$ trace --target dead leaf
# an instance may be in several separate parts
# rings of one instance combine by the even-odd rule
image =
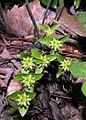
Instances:
[[[65,26],[73,32],[81,36],[86,37],[86,31],[84,31],[82,24],[78,21],[77,16],[78,15],[72,15],[68,14],[67,10],[66,9],[65,7],[62,11],[59,21],[61,24]]]
[[[11,80],[11,81],[7,89],[7,96],[10,95],[19,90],[22,88],[22,85],[20,84],[21,83],[15,80]]]
[[[10,33],[15,35],[19,37],[25,37],[32,33],[33,33],[33,24],[29,16],[29,14],[27,10],[25,3],[23,6],[19,7],[17,5],[13,5],[15,6],[10,10],[7,10],[9,11],[3,13],[3,17],[6,24],[7,28]],[[43,18],[45,10],[42,6],[41,8],[40,2],[36,1],[31,3],[30,2],[30,7],[34,17],[35,17],[35,19],[37,23],[38,25],[38,23],[42,23]],[[49,23],[50,22],[52,17],[54,17],[55,13],[53,12],[49,12],[49,16],[45,22],[45,23]]]
[[[0,56],[1,57],[6,59],[10,58],[9,59],[11,58],[9,51],[5,48],[4,48]]]

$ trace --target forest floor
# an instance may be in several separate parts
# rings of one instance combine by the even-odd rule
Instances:
[[[79,78],[74,78],[69,71],[59,77],[58,79],[55,79],[55,69],[53,69],[53,67],[48,68],[49,75],[44,78],[36,83],[35,86],[35,90],[37,94],[34,100],[31,101],[31,104],[29,109],[27,113],[24,118],[21,117],[17,109],[17,106],[15,102],[7,99],[6,96],[10,94],[11,94],[17,90],[21,89],[21,86],[19,82],[13,79],[13,75],[16,74],[20,73],[21,63],[19,57],[19,53],[22,52],[30,52],[31,48],[37,48],[41,50],[43,50],[42,46],[37,45],[37,37],[35,41],[34,40],[33,25],[27,11],[25,4],[20,7],[18,7],[18,5],[11,4],[6,6],[10,8],[9,9],[6,13],[7,8],[2,6],[3,10],[1,8],[0,25],[0,80],[0,120],[54,120],[86,120],[86,99],[82,93],[80,89],[83,81],[83,79]],[[60,38],[67,34],[70,34],[70,38],[68,40],[63,46],[60,51],[60,54],[64,56],[65,58],[70,59],[80,60],[80,61],[85,59],[84,56],[86,53],[86,47],[85,43],[86,37],[86,33],[83,29],[81,24],[76,20],[77,16],[78,13],[73,15],[70,15],[67,11],[65,7],[62,12],[58,21],[59,22],[61,23],[61,27],[59,29],[55,31],[54,37],[59,38]],[[42,23],[44,13],[45,9],[36,1],[36,2],[31,3],[31,9],[35,18],[37,23]],[[45,19],[45,24],[48,25],[52,22],[57,23],[58,22],[54,20],[55,12],[50,11],[48,16],[46,20]],[[44,34],[40,32],[41,36]],[[41,11],[41,13],[38,12]]]

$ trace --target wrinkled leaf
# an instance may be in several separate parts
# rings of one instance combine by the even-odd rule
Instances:
[[[81,88],[82,93],[86,96],[86,82],[84,82]]]
[[[77,77],[81,77],[85,79],[86,79],[86,62],[72,61],[69,67],[69,69],[73,76]]]

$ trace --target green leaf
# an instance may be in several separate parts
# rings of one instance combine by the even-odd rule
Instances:
[[[48,29],[48,27],[43,24],[38,24],[38,28],[39,27],[44,31]]]
[[[30,95],[28,96],[32,99],[31,100],[35,98],[36,94],[35,92],[33,93],[28,93],[27,91],[27,95]]]
[[[26,58],[30,56],[29,55],[28,53],[20,52],[20,59]]]
[[[50,6],[51,7],[55,9],[57,8],[57,2],[60,0],[52,0]],[[41,4],[48,5],[49,0],[39,0],[43,3]]]
[[[86,24],[84,24],[83,27],[86,32]]]
[[[81,77],[85,79],[86,79],[86,62],[72,61],[69,67],[69,69],[73,76],[77,77]]]
[[[49,28],[52,30],[53,31],[54,31],[58,28],[59,28],[61,24],[59,23],[60,24],[56,24]]]
[[[86,12],[82,13],[79,13],[78,18],[79,22],[84,23],[86,23]]]
[[[64,73],[64,70],[63,72],[60,68],[56,74],[56,78],[57,78]]]
[[[34,59],[35,64],[42,64],[43,62],[43,60],[39,59]]]
[[[60,6],[58,7],[62,7],[60,8],[64,7],[64,0],[59,0],[59,2]]]
[[[22,80],[22,77],[27,75],[23,73],[19,73],[21,74],[13,75],[13,78],[16,80]]]
[[[81,90],[85,97],[86,95],[86,82],[84,82],[81,88]]]
[[[31,49],[32,56],[35,58],[40,59],[41,57],[41,53],[38,51],[34,49]]]
[[[8,99],[14,100],[18,99],[18,95],[17,97],[18,94],[22,95],[23,93],[23,91],[17,91],[12,94],[7,96]]]
[[[41,74],[43,71],[43,67],[40,68],[37,66],[36,65],[35,74]]]
[[[39,42],[48,46],[50,45],[50,41],[52,40],[52,37],[48,36],[49,37],[45,37],[38,40]]]
[[[33,78],[36,80],[40,80],[42,78],[43,74],[32,74]]]
[[[75,0],[74,7],[75,5],[75,9],[76,9],[80,6],[81,0]]]
[[[56,52],[56,57],[58,61],[59,62],[60,62],[64,61],[64,57],[57,53]]]
[[[67,42],[67,39],[71,36],[68,34],[66,35],[62,38],[60,39],[63,44],[66,40]]]
[[[25,107],[24,106],[20,107],[19,105],[18,109],[22,117],[25,115],[28,110],[29,106]]]
[[[49,61],[50,62],[55,60],[56,58],[56,56],[54,55],[48,55],[46,56]]]

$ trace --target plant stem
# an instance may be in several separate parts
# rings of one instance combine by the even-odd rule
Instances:
[[[34,17],[30,8],[29,1],[27,0],[25,0],[26,2],[28,12],[32,21],[37,34],[39,40],[40,36],[38,30],[38,28]]]
[[[42,23],[43,25],[46,18],[47,13],[52,1],[53,0],[49,0],[49,2],[48,2],[46,10],[44,16]]]

